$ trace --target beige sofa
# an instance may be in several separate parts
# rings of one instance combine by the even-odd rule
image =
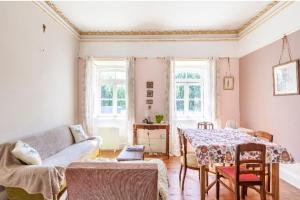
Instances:
[[[94,158],[98,155],[99,151],[99,143],[97,139],[91,138],[85,141],[76,144],[69,128],[66,125],[62,127],[60,127],[25,138],[20,139],[24,142],[35,148],[39,153],[42,159],[42,167],[48,167],[54,166],[67,167],[71,162],[78,161],[89,158]],[[26,188],[14,187],[10,186],[5,188],[9,199],[12,200],[44,200],[42,193],[30,194],[26,193]],[[15,159],[15,164],[22,165],[19,161]],[[53,196],[53,199],[56,199],[61,194]],[[64,189],[66,187],[62,185],[60,194]],[[26,165],[23,166],[26,167]],[[48,189],[51,190],[51,188]]]

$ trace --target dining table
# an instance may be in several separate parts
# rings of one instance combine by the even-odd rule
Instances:
[[[270,194],[273,200],[279,200],[279,163],[293,163],[294,161],[293,157],[287,149],[281,145],[274,143],[269,142],[254,136],[241,131],[237,129],[213,129],[211,130],[195,129],[178,128],[178,132],[184,135],[187,140],[193,148],[195,152],[197,159],[199,167],[200,179],[200,199],[205,200],[205,195],[209,188],[205,183],[205,171],[210,165],[223,164],[234,164],[235,160],[235,154],[236,148],[238,144],[253,143],[257,143],[266,145],[266,162],[271,165],[271,190]],[[260,154],[254,152],[250,152],[242,155],[241,159],[253,159],[257,158]]]

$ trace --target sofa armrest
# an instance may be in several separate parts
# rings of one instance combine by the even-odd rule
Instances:
[[[115,200],[119,199],[126,200],[137,200],[141,199],[154,200],[158,200],[158,169],[157,164],[151,163],[120,163],[114,162],[110,163],[84,162],[76,162],[78,163],[73,163],[66,169],[66,174],[68,197],[69,200],[84,200],[91,199],[108,200],[106,199]]]

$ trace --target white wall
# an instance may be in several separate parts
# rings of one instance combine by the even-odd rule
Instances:
[[[0,22],[1,26],[0,37],[0,137],[0,143],[1,143],[41,131],[53,128],[61,125],[73,123],[76,119],[77,74],[76,70],[78,53],[78,41],[60,25],[51,18],[33,2],[0,2]],[[47,25],[47,30],[45,34],[42,33],[42,24]],[[45,52],[40,51],[44,48]]]
[[[237,57],[237,41],[205,41],[183,42],[176,41],[172,42],[80,42],[80,57],[90,56],[107,57],[133,56],[140,57],[162,57],[166,56],[181,57],[214,57]]]

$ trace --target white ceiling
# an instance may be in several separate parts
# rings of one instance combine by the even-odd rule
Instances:
[[[148,2],[134,1],[124,1],[120,2],[114,1],[104,1],[100,2],[82,1],[75,2],[71,1],[55,1],[54,3],[61,12],[81,31],[161,31],[184,30],[229,30],[238,29],[267,5],[271,1],[226,1],[220,2],[214,1],[172,2],[146,1]]]

